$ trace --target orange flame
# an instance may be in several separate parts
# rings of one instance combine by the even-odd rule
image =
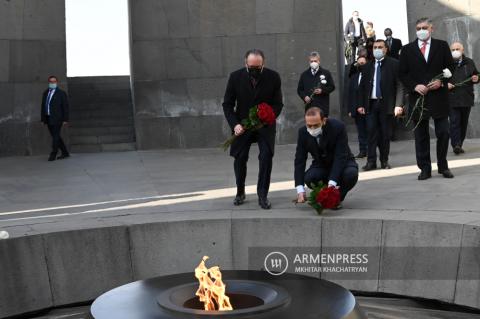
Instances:
[[[195,267],[195,276],[199,282],[199,287],[196,293],[200,301],[204,303],[204,310],[210,311],[215,310],[225,311],[228,310],[233,310],[233,308],[228,297],[225,293],[226,287],[222,280],[222,275],[218,266],[207,268],[204,262],[210,257],[204,256],[196,269]]]

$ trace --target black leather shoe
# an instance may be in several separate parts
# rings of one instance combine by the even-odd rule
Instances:
[[[48,159],[48,161],[55,161],[56,159],[56,154],[52,153],[51,153]]]
[[[260,198],[259,197],[258,202],[261,208],[267,210],[271,209],[271,205],[270,201],[266,198]]]
[[[444,178],[454,178],[454,176],[449,169],[447,169],[440,171],[439,169],[439,174],[443,175]]]
[[[364,152],[360,152],[354,157],[358,159],[364,158],[368,155]]]
[[[237,195],[236,195],[234,200],[233,203],[235,206],[239,206],[243,204],[244,203],[246,198],[245,193],[237,193]]]
[[[460,146],[456,146],[453,148],[453,152],[457,155],[461,154],[462,152],[462,148]]]
[[[376,163],[368,162],[367,163],[367,164],[361,168],[365,171],[369,171],[377,169],[377,167]]]
[[[384,169],[391,169],[391,167],[389,163],[388,162],[387,160],[386,162],[382,162],[381,164],[381,168]]]
[[[418,176],[418,180],[426,180],[430,178],[431,178],[431,173],[430,171],[422,170],[420,174]]]
[[[71,156],[70,155],[69,153],[65,153],[67,154],[62,154],[58,157],[56,158],[59,160],[65,159]]]

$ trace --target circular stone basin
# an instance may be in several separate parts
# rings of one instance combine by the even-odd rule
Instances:
[[[91,308],[91,314],[96,319],[160,319],[215,318],[282,319],[305,318],[340,319],[363,319],[367,318],[360,309],[353,295],[343,287],[328,281],[306,276],[291,274],[284,274],[280,276],[275,276],[263,271],[222,271],[223,279],[227,286],[227,293],[231,298],[232,303],[235,309],[231,311],[204,311],[195,294],[198,284],[194,282],[194,272],[160,277],[135,282],[116,288],[102,295],[95,300]]]
[[[204,311],[203,305],[195,295],[195,293],[198,288],[198,282],[177,286],[167,290],[158,296],[157,300],[160,306],[174,313],[174,312],[196,315],[212,315],[226,317],[237,316],[241,314],[252,314],[266,312],[284,305],[290,301],[290,297],[287,291],[282,287],[265,282],[248,280],[224,280],[226,287],[226,293],[229,298],[234,310],[228,311]]]

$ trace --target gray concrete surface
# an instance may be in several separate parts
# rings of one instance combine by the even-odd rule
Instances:
[[[0,156],[9,155],[27,155],[48,153],[49,137],[48,131],[40,123],[40,104],[43,91],[46,87],[47,76],[53,74],[59,77],[61,87],[66,88],[66,51],[65,28],[65,7],[64,0],[35,1],[18,0],[0,1],[0,96],[2,101],[0,105]]]
[[[480,172],[480,140],[467,140],[465,156],[448,156],[456,178],[447,180],[434,173],[434,178],[424,182],[416,181],[417,170],[414,164],[414,147],[411,141],[393,143],[391,161],[394,169],[362,173],[358,184],[345,200],[343,211],[327,211],[320,217],[309,206],[293,205],[293,145],[279,146],[275,159],[270,199],[274,203],[271,211],[258,210],[255,193],[256,175],[258,171],[257,150],[252,148],[247,184],[248,200],[242,207],[233,207],[231,201],[235,191],[231,157],[219,149],[177,150],[90,154],[75,154],[68,160],[47,163],[45,156],[0,158],[0,229],[8,231],[12,239],[0,241],[2,259],[18,261],[2,265],[7,284],[0,286],[0,300],[11,300],[13,291],[23,291],[16,286],[29,277],[29,285],[23,288],[25,292],[13,296],[15,302],[0,306],[2,316],[89,300],[121,283],[156,275],[192,270],[202,255],[211,255],[213,262],[227,269],[251,268],[262,269],[261,254],[251,249],[279,248],[290,253],[303,249],[309,252],[328,252],[339,247],[350,248],[354,251],[368,250],[370,258],[369,273],[356,276],[338,276],[323,273],[322,277],[340,283],[350,289],[371,292],[382,292],[434,299],[479,308],[478,237],[480,226],[480,213],[478,180]],[[410,250],[391,251],[397,246],[441,248],[447,247],[440,263],[431,262],[435,253]],[[32,254],[22,248],[26,255],[19,259],[14,254],[26,239],[35,241],[40,247]],[[29,299],[36,290],[51,291],[44,299]],[[319,273],[308,274],[318,277]]]

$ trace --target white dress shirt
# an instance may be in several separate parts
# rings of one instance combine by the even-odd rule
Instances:
[[[376,92],[376,86],[377,74],[378,62],[381,62],[385,59],[383,58],[379,60],[376,60],[375,58],[375,69],[373,81],[373,86],[372,90],[371,99],[377,99]]]
[[[353,19],[354,24],[355,28],[355,31],[354,36],[356,37],[360,37],[361,35],[360,22],[357,20]]]
[[[425,54],[424,56],[426,61],[428,62],[429,52],[430,52],[431,40],[431,36],[426,42],[426,47]],[[420,51],[423,45],[424,41],[420,40],[418,40],[418,44]]]
[[[50,116],[50,103],[52,98],[55,93],[56,89],[49,89],[49,91],[47,95],[47,102],[46,100],[47,108],[47,115]]]

